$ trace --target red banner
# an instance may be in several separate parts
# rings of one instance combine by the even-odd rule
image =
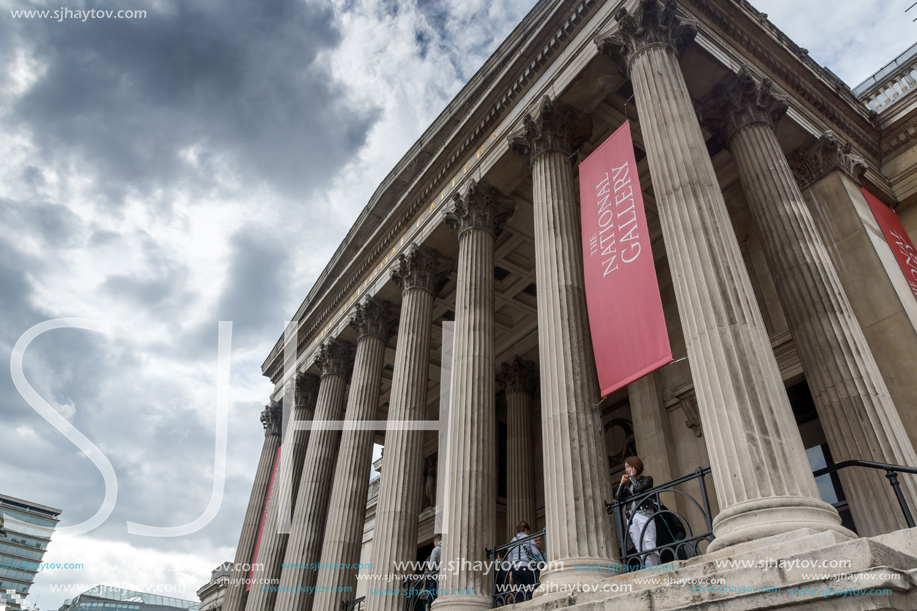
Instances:
[[[625,123],[579,166],[585,284],[592,339],[602,397],[607,395],[672,361],[671,352],[656,275],[629,123]]]
[[[913,294],[917,299],[917,252],[913,243],[896,213],[871,194],[864,188],[860,188],[903,272]]]
[[[250,591],[254,569],[258,556],[263,533],[274,490],[277,472],[280,465],[280,457],[282,445],[276,451],[269,487],[264,505],[251,563],[252,564],[246,585],[246,591]]]

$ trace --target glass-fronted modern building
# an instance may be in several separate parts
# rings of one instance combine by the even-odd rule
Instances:
[[[0,599],[6,602],[7,608],[11,611],[21,609],[21,599],[27,596],[57,524],[61,510],[16,498],[0,494],[0,511],[3,521],[0,537]]]
[[[179,609],[190,611],[199,611],[199,602],[117,588],[112,586],[98,585],[65,603],[58,611],[172,611]]]

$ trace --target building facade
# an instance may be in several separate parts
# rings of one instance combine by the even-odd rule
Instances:
[[[0,537],[0,600],[5,603],[7,609],[14,610],[22,608],[22,600],[28,595],[30,587],[39,571],[39,566],[50,542],[53,533],[59,521],[60,510],[17,498],[0,494],[0,514],[2,518]]]
[[[173,611],[177,610],[198,611],[200,604],[196,601],[191,601],[165,596],[140,592],[102,585],[98,585],[72,599],[67,601],[60,607],[59,611]]]
[[[222,609],[227,587],[232,571],[232,563],[227,561],[223,563],[212,571],[211,577],[207,584],[201,587],[197,592],[200,602],[199,611],[221,611]]]
[[[917,480],[906,471],[858,466],[820,473],[851,459],[913,469],[917,462],[917,298],[867,201],[874,197],[894,211],[912,240],[917,234],[917,147],[917,49],[910,49],[854,91],[743,0],[547,0],[539,2],[383,181],[262,366],[276,387],[262,416],[266,438],[234,561],[258,563],[250,587],[232,582],[223,605],[229,611],[327,611],[364,594],[363,608],[374,611],[406,608],[393,576],[412,572],[402,563],[423,560],[442,531],[444,564],[434,609],[488,609],[494,605],[488,550],[507,541],[521,519],[543,530],[548,563],[531,608],[676,609],[703,604],[715,609],[797,607],[917,609],[917,546],[904,505],[917,509]],[[577,165],[628,120],[637,160],[629,187],[642,190],[650,240],[674,361],[608,396],[600,397],[585,302]],[[721,578],[727,589],[694,592],[657,572],[639,577],[616,569],[629,552],[608,506],[626,456],[638,454],[657,483],[677,481],[666,500],[692,533],[710,533],[690,556],[672,564],[680,579]],[[845,562],[822,574],[719,566],[712,560],[760,561],[777,558]],[[845,597],[833,582],[876,575],[877,595]],[[369,489],[372,443],[384,445],[380,479]],[[603,256],[619,256],[616,240],[602,238]]]

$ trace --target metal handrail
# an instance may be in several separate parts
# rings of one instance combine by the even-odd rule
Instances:
[[[405,599],[404,611],[426,611],[429,607],[433,599],[431,588],[434,589],[438,588],[439,569],[435,570],[429,570],[419,575],[415,579],[405,583],[404,593]]]
[[[362,611],[365,607],[365,597],[361,597],[356,599],[348,601],[341,601],[341,611]]]
[[[630,560],[636,559],[640,565],[646,565],[646,559],[652,555],[661,560],[663,552],[670,552],[673,559],[678,559],[680,554],[690,558],[704,553],[699,549],[702,542],[710,543],[714,539],[704,477],[711,473],[711,469],[698,467],[693,474],[681,477],[633,496],[628,497],[621,501],[605,502],[607,513],[614,515],[621,560],[622,564],[628,565]],[[629,553],[627,542],[633,516],[627,517],[624,510],[627,505],[635,502],[638,508],[650,497],[654,500],[656,509],[641,530],[639,536],[640,542],[650,524],[667,524],[669,519],[677,519],[685,529],[686,536],[664,545],[658,545],[651,549],[640,551],[635,541],[634,546],[635,553]],[[707,532],[694,534],[686,517],[664,506],[660,500],[660,494],[668,492],[681,495],[690,500],[703,516]],[[673,487],[696,479],[699,483],[703,507],[690,495]],[[661,532],[657,525],[657,533]]]
[[[539,537],[546,537],[546,528],[542,530],[523,538],[486,550],[488,558],[495,558],[499,555],[502,562],[498,566],[495,562],[491,571],[492,577],[492,609],[510,604],[510,597],[515,598],[516,593],[508,582],[511,571],[508,565],[503,565],[509,550],[520,546]],[[539,572],[545,567],[546,563],[544,556],[535,568]],[[535,588],[539,585],[536,578]]]
[[[897,473],[902,473],[917,474],[917,468],[859,460],[847,460],[813,472],[814,477],[830,474],[849,467],[860,467],[876,469],[884,469],[891,485],[895,493],[909,528],[915,527],[915,522],[905,498],[900,488]]]

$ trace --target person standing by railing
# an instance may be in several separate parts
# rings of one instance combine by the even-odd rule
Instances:
[[[437,596],[439,583],[439,569],[441,561],[442,549],[441,545],[442,539],[441,535],[437,534],[434,538],[434,547],[427,562],[426,572],[429,574],[426,579],[427,589],[429,593],[426,599],[425,609],[429,611],[430,607]]]
[[[629,526],[628,531],[638,554],[656,547],[656,527],[654,518],[654,500],[650,497],[640,501],[639,507],[636,500],[629,502],[625,507],[625,513]],[[653,488],[653,477],[643,475],[644,464],[638,456],[632,456],[625,459],[625,471],[615,496],[616,500],[623,502],[627,499],[636,496],[645,491]],[[656,553],[652,553],[641,557],[642,563],[645,567],[655,566],[657,562]]]
[[[531,536],[530,526],[524,520],[517,523],[517,534],[510,543],[520,542],[509,548],[506,560],[512,565],[511,574],[513,582],[516,587],[514,595],[514,604],[527,600],[531,600],[535,584],[534,566],[540,556],[539,551],[531,541],[521,541]]]
[[[534,540],[534,545],[538,552],[535,559],[534,574],[536,588],[540,583],[540,574],[542,569],[546,563],[546,556],[544,551],[543,536],[537,536]]]

